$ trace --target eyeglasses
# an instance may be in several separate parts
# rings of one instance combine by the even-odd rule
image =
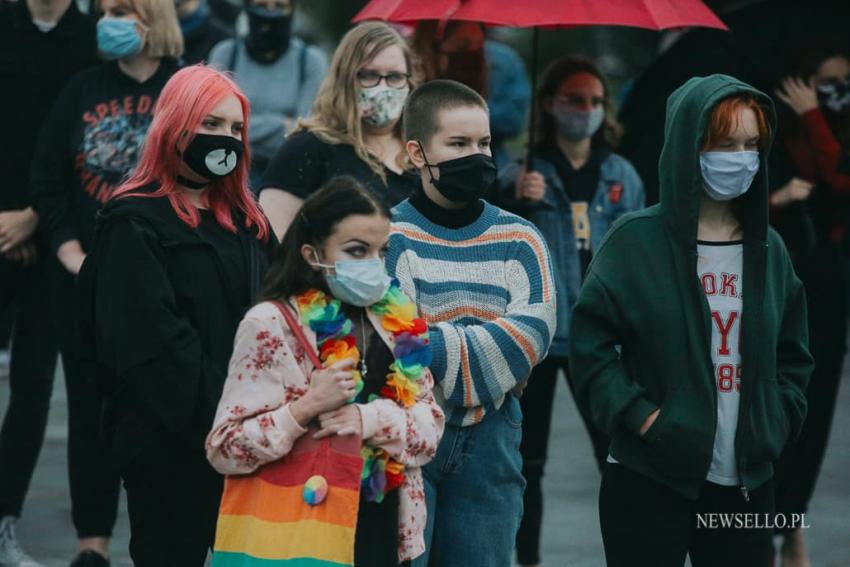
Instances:
[[[374,71],[364,70],[357,72],[356,76],[358,83],[361,87],[368,88],[377,86],[383,78],[389,87],[396,89],[401,89],[409,85],[410,75],[405,73],[393,72],[384,75]]]

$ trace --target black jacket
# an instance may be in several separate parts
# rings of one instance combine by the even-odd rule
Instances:
[[[125,459],[165,432],[182,440],[195,451],[202,452],[204,440],[211,424],[222,391],[237,326],[261,288],[274,240],[264,243],[237,218],[237,235],[241,251],[240,272],[227,267],[222,251],[178,217],[167,198],[129,197],[111,200],[98,215],[95,241],[79,274],[78,287],[79,350],[82,361],[88,365],[112,400],[115,412],[111,424],[117,456]]]

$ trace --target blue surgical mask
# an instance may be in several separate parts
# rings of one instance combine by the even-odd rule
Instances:
[[[110,60],[127,58],[136,55],[142,51],[143,45],[143,40],[137,29],[138,21],[127,18],[102,17],[97,24],[97,41],[99,50]]]
[[[335,268],[335,275],[326,274],[326,278],[330,292],[333,296],[341,301],[355,306],[364,307],[374,304],[382,299],[390,287],[391,279],[387,274],[383,261],[377,258],[373,259],[337,261],[334,266],[325,265],[317,262],[318,266],[325,268]]]
[[[605,114],[604,108],[595,108],[589,111],[576,110],[564,103],[556,101],[553,106],[552,111],[556,121],[560,134],[568,140],[577,142],[591,137],[597,132],[604,122]]]
[[[725,152],[713,151],[700,154],[700,164],[705,192],[715,201],[727,201],[739,197],[747,192],[759,168],[759,151],[747,151]]]

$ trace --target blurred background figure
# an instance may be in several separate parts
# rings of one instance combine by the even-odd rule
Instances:
[[[39,565],[21,550],[15,531],[45,435],[58,350],[50,301],[50,283],[45,260],[48,256],[39,231],[28,173],[39,130],[57,95],[71,76],[83,68],[97,63],[94,24],[82,14],[72,0],[21,0],[0,3],[0,74],[5,88],[0,89],[0,105],[7,110],[6,125],[0,136],[0,255],[0,349],[12,342],[7,364],[10,392],[10,400],[0,432],[0,565],[31,567]]]
[[[508,164],[511,159],[505,144],[523,133],[531,99],[531,87],[523,61],[514,49],[506,44],[486,38],[484,25],[473,22],[449,22],[443,28],[435,21],[425,21],[418,24],[412,41],[413,49],[421,61],[425,80],[442,79],[456,80],[472,88],[486,99],[489,107],[492,139],[491,148],[498,168]]]
[[[213,47],[223,40],[233,37],[234,33],[234,26],[219,19],[211,10],[207,0],[176,0],[175,5],[184,42],[184,52],[181,62],[188,65],[206,61]]]
[[[68,462],[73,520],[81,550],[72,567],[100,567],[108,565],[109,543],[116,518],[120,483],[100,430],[104,399],[93,378],[78,362],[75,327],[76,311],[75,279],[94,237],[95,215],[127,174],[134,168],[152,118],[153,105],[166,81],[177,70],[183,44],[173,0],[102,0],[97,8],[97,47],[107,61],[73,76],[58,97],[40,133],[30,172],[35,209],[45,233],[54,279],[51,293],[67,389],[68,411]]]
[[[264,171],[275,153],[280,147],[298,119],[308,116],[319,87],[327,72],[328,61],[323,51],[292,35],[292,23],[296,5],[295,0],[247,0],[245,11],[248,19],[248,34],[245,38],[228,39],[215,46],[209,57],[209,63],[222,70],[232,71],[237,82],[249,98],[252,106],[251,138],[252,162],[250,186],[257,191]]]
[[[850,3],[825,0],[802,2],[791,0],[706,0],[706,4],[728,25],[730,31],[695,28],[665,33],[657,43],[657,55],[632,84],[619,112],[619,118],[625,129],[620,151],[635,165],[647,189],[647,204],[658,203],[658,161],[663,142],[665,107],[668,96],[689,77],[725,73],[749,83],[766,92],[770,92],[802,47],[811,42],[813,37],[837,37],[845,45],[850,46],[850,37],[846,32],[846,22],[850,20]]]
[[[800,437],[785,452],[777,465],[776,511],[787,515],[807,513],[828,442],[846,348],[849,286],[847,257],[848,225],[850,218],[850,55],[845,45],[832,43],[821,44],[813,43],[803,50],[790,75],[782,80],[774,95],[785,104],[780,129],[782,136],[774,151],[774,171],[782,176],[771,197],[772,220],[785,239],[797,272],[806,287],[809,313],[810,348],[817,364],[806,393],[809,409]],[[782,552],[783,567],[811,567],[803,531],[799,529],[784,533]]]
[[[621,130],[614,117],[611,96],[604,76],[593,61],[578,57],[565,57],[551,63],[543,73],[535,100],[537,107],[537,145],[533,150],[534,169],[529,171],[522,162],[505,168],[500,176],[500,205],[531,220],[547,240],[557,276],[558,303],[557,329],[547,356],[533,371],[520,401],[524,416],[522,441],[523,473],[528,484],[524,493],[524,514],[517,536],[517,556],[520,566],[540,565],[540,535],[543,513],[542,479],[546,462],[553,403],[559,370],[569,379],[568,355],[569,319],[590,261],[612,223],[625,214],[644,207],[644,188],[632,164],[614,152]],[[605,467],[610,439],[583,414],[582,418],[590,437],[596,462],[600,471]]]

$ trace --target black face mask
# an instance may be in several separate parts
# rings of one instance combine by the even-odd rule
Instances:
[[[419,145],[425,159],[426,166],[432,183],[445,198],[456,203],[467,203],[475,201],[487,194],[495,182],[497,171],[495,164],[491,156],[480,153],[441,162],[437,164],[429,164],[421,143]],[[440,175],[439,179],[435,179],[430,167],[438,167]]]
[[[838,113],[844,112],[850,105],[850,82],[844,81],[840,81],[831,84],[818,86],[816,89],[818,100],[820,105],[827,108],[833,112]]]
[[[289,49],[291,30],[292,15],[286,15],[279,11],[259,6],[250,6],[246,9],[249,23],[249,33],[246,39],[246,49],[251,57],[260,62],[270,63],[280,58]]]
[[[226,177],[236,170],[243,151],[242,142],[230,136],[197,133],[192,141],[183,153],[182,158],[189,168],[200,176],[210,180]]]

